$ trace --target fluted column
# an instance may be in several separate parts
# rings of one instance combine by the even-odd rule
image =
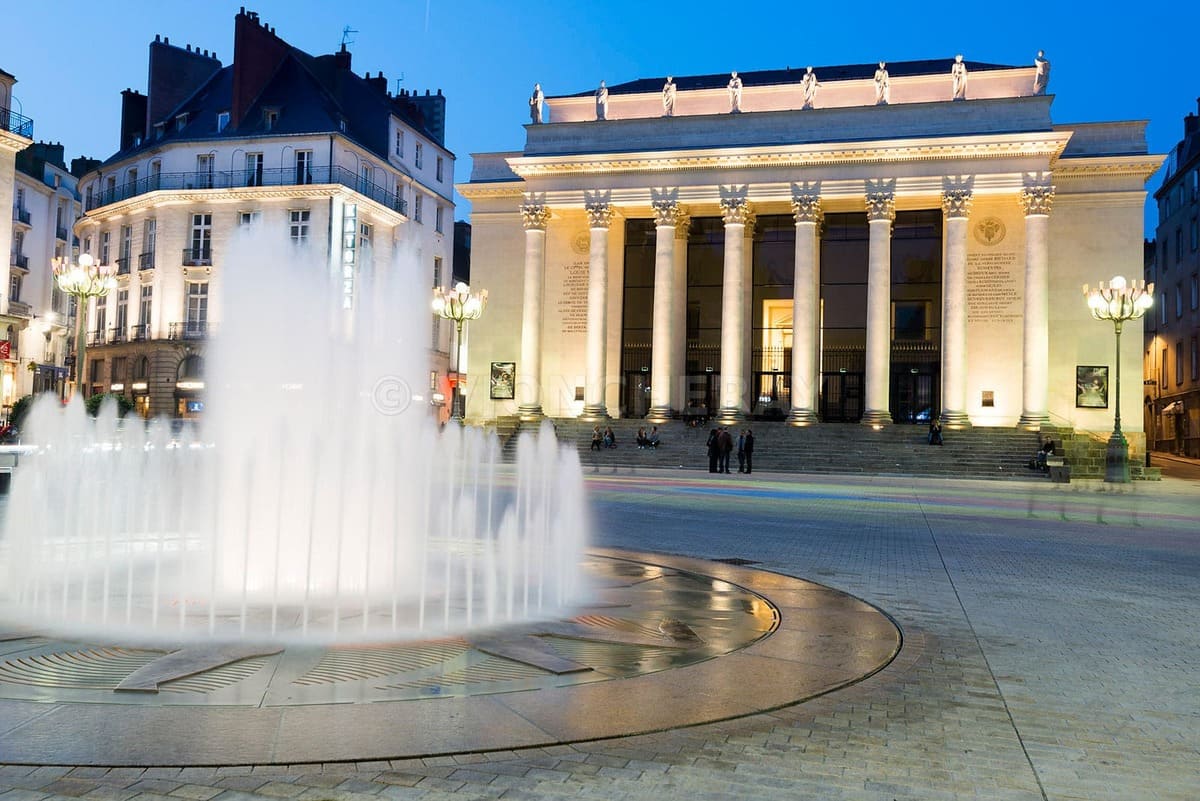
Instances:
[[[524,279],[520,362],[518,364],[517,385],[520,418],[524,420],[535,420],[544,416],[540,399],[541,385],[542,326],[546,227],[550,216],[549,210],[544,204],[526,203],[521,208],[525,234]]]
[[[941,355],[942,403],[941,421],[945,427],[964,428],[971,425],[966,409],[967,300],[966,291],[968,218],[972,195],[969,189],[950,189],[943,193],[943,209],[946,221],[945,260],[942,293],[942,351]]]
[[[607,341],[608,253],[608,235],[613,213],[609,203],[590,203],[586,208],[589,223],[590,235],[586,363],[585,386],[585,403],[581,418],[590,420],[607,418],[606,397],[607,374],[606,369]]]
[[[672,389],[679,376],[674,360],[676,336],[675,329],[677,318],[674,307],[681,301],[677,298],[675,253],[677,224],[682,213],[678,202],[662,199],[653,203],[656,226],[656,243],[652,325],[651,405],[648,416],[651,421],[662,422],[675,416],[677,411],[672,402]]]
[[[1024,209],[1026,230],[1024,322],[1023,331],[1023,411],[1018,424],[1033,429],[1048,421],[1048,219],[1054,195],[1054,186],[1032,186],[1022,190],[1021,201]]]
[[[869,228],[869,243],[864,400],[865,404],[862,422],[866,424],[879,425],[891,423],[890,404],[891,309],[890,292],[891,279],[890,254],[891,227],[895,217],[894,194],[890,192],[870,192],[867,196]]]
[[[791,367],[791,409],[786,422],[797,426],[808,425],[819,421],[815,409],[817,395],[816,388],[819,372],[818,360],[819,322],[818,315],[819,291],[818,259],[819,245],[818,232],[822,212],[819,195],[813,193],[800,193],[793,197],[792,204],[796,227],[794,268]]]
[[[745,296],[748,287],[744,239],[746,225],[752,214],[750,207],[744,198],[722,199],[724,226],[724,250],[721,337],[721,362],[719,418],[724,421],[735,421],[745,418],[746,359],[745,350],[748,345],[745,328],[746,317]]]
[[[675,226],[675,242],[673,254],[674,288],[676,295],[672,308],[674,322],[672,327],[673,339],[671,345],[671,408],[682,412],[686,404],[687,294],[687,273],[689,217],[683,214],[677,214]]]

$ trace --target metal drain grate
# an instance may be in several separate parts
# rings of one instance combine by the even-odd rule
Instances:
[[[712,560],[716,562],[723,563],[735,566],[745,566],[759,564],[762,562],[755,560],[751,560],[738,557],[732,557],[728,558],[720,558]]]

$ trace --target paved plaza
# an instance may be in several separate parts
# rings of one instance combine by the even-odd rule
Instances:
[[[890,614],[904,635],[900,653],[886,668],[862,681],[796,705],[708,724],[625,737],[533,748],[371,762],[230,767],[142,768],[0,766],[0,800],[68,797],[104,799],[397,798],[613,799],[975,799],[1195,799],[1200,793],[1200,674],[1196,612],[1200,604],[1200,483],[1175,478],[1114,488],[1100,483],[984,482],[925,479],[769,475],[718,477],[686,471],[627,471],[588,475],[595,513],[596,546],[715,560],[745,560],[758,569],[804,578],[859,597]],[[197,731],[197,738],[237,737],[236,732]],[[731,697],[751,688],[732,684]]]

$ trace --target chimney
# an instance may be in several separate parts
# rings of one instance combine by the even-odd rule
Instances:
[[[124,150],[134,145],[135,141],[139,139],[144,140],[147,136],[146,123],[148,112],[147,96],[128,88],[121,93],[122,99],[119,140],[119,150]]]
[[[340,49],[335,55],[335,66],[340,69],[350,70],[352,58],[351,54],[346,48],[345,43],[342,43]]]
[[[1200,132],[1200,118],[1194,113],[1189,113],[1184,119],[1184,138],[1186,138]]]
[[[376,77],[372,77],[368,72],[365,78],[367,83],[382,94],[387,95],[388,83],[381,70]]]
[[[164,37],[160,42],[157,36],[155,41],[150,43],[148,87],[145,115],[141,129],[144,136],[156,122],[160,122],[213,76],[221,67],[220,62],[213,57],[204,56],[198,49],[185,49],[170,45],[169,38]],[[129,130],[123,118],[121,134],[123,141]]]
[[[420,112],[423,118],[427,132],[431,135],[438,144],[444,146],[445,124],[445,98],[440,89],[434,95],[427,90],[424,96],[413,93],[407,98]]]
[[[289,46],[275,35],[271,29],[260,21],[257,13],[242,11],[235,18],[235,32],[230,127],[236,128],[290,51]]]
[[[97,169],[101,163],[101,160],[83,156],[75,158],[71,161],[70,172],[75,178],[81,178],[87,173]]]

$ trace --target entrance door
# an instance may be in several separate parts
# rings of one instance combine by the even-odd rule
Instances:
[[[822,388],[820,402],[820,414],[822,422],[844,422],[855,423],[861,421],[863,397],[862,395],[863,373],[827,373],[822,375]]]
[[[719,373],[713,372],[687,374],[686,388],[683,406],[681,413],[685,420],[700,419],[707,419],[716,415],[719,408],[719,394],[720,378]]]
[[[931,372],[913,372],[908,368],[893,373],[891,392],[891,415],[895,423],[928,424],[937,412],[935,398],[936,375]]]
[[[650,372],[626,371],[624,375],[623,409],[622,416],[628,418],[643,418],[648,414],[650,401]]]

